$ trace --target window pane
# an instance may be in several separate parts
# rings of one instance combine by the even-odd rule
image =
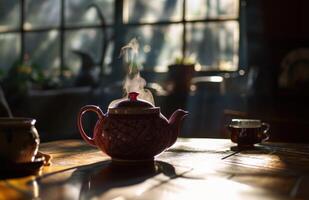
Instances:
[[[20,15],[20,7],[19,0],[1,0],[0,3],[0,31],[4,31],[10,29],[15,29],[19,27],[19,23],[20,23],[19,19]]]
[[[70,69],[73,74],[77,74],[82,64],[82,59],[87,59],[80,55],[77,51],[87,54],[89,56],[96,66],[101,66],[99,62],[103,55],[102,52],[103,51],[104,39],[102,36],[102,29],[83,29],[85,30],[71,31],[67,31],[65,35],[66,39],[65,50],[65,65]],[[104,61],[105,65],[104,66],[104,73],[109,73],[111,69],[109,65],[111,62],[113,43],[108,39],[107,48]],[[111,30],[108,29],[106,38],[109,38],[111,34]]]
[[[202,65],[206,67],[206,69],[223,70],[237,70],[238,64],[238,55],[239,33],[239,26],[237,21],[230,21],[232,22],[208,23],[200,23],[188,24],[188,41],[187,39],[188,52],[196,56],[198,62]]]
[[[65,18],[66,24],[71,25],[100,25],[101,23],[99,16],[96,9],[93,7],[88,8],[90,5],[94,5],[94,4],[98,5],[99,8],[102,13],[107,24],[109,24],[113,23],[114,17],[114,0],[86,0],[88,1],[82,0],[68,0],[66,1],[65,10]]]
[[[188,0],[186,3],[187,8],[187,12],[186,19],[188,20],[192,20],[210,18],[222,18],[229,17],[236,18],[238,17],[239,1],[240,0],[196,0],[190,1]]]
[[[46,27],[52,27],[59,26],[60,22],[60,0],[26,0],[25,3],[25,18],[24,28],[27,29]]]
[[[125,0],[124,3],[124,10],[123,14],[124,18],[124,22],[128,23],[129,22],[147,22],[168,21],[178,21],[182,19],[182,5],[183,0],[158,0],[154,1],[142,0]]]
[[[26,42],[25,47],[25,53],[29,54],[32,63],[37,66],[43,70],[46,76],[58,76],[60,72],[60,67],[59,48],[60,50],[59,33],[56,31],[48,31],[50,32],[38,33],[26,33],[25,42]]]
[[[7,73],[8,69],[16,62],[19,60],[20,56],[20,35],[18,34],[14,34],[8,33],[6,34],[0,34],[0,78]]]
[[[182,42],[181,38],[182,38],[183,25],[155,26],[147,25],[136,28],[130,28],[125,38],[128,43],[133,37],[137,38],[140,44],[139,58],[139,62],[143,65],[144,69],[153,69],[159,71],[166,71],[168,64],[171,64],[177,56],[181,55]]]

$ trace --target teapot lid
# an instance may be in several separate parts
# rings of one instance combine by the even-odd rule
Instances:
[[[160,109],[159,107],[155,107],[154,105],[147,101],[139,99],[136,97],[140,94],[136,92],[130,92],[128,95],[128,99],[123,100],[119,102],[113,107],[108,109],[108,113],[111,114],[156,114],[160,113]]]

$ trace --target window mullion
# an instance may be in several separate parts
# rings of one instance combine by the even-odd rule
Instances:
[[[113,62],[112,66],[114,66],[113,70],[112,71],[112,76],[116,78],[117,79],[122,79],[123,74],[124,76],[124,71],[122,67],[122,61],[123,60],[119,59],[119,54],[120,50],[124,43],[125,30],[125,26],[123,20],[123,14],[124,0],[117,0],[116,2],[115,0],[114,17],[114,34],[113,32],[114,38],[114,46],[113,57],[112,62]]]
[[[60,77],[63,77],[64,65],[64,52],[65,38],[64,34],[65,28],[65,0],[61,0],[60,15],[61,13],[60,20],[60,29],[59,27],[60,33],[59,33],[60,35]]]
[[[186,34],[187,30],[186,29],[186,0],[183,0],[182,15],[183,32],[182,39],[182,61],[183,63],[186,56],[186,52],[187,48],[186,43],[186,36],[187,38]]]
[[[20,40],[21,38],[20,47],[20,60],[24,60],[23,59],[25,52],[25,32],[24,28],[23,24],[24,26],[25,16],[25,2],[24,0],[20,0]]]

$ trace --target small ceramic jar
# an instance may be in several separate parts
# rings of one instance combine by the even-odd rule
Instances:
[[[35,127],[36,120],[28,118],[0,118],[0,160],[5,160],[18,163],[33,162],[38,150],[40,139],[39,141],[39,136],[36,128]]]

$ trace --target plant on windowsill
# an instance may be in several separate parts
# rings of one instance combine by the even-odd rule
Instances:
[[[191,57],[187,57],[183,58],[181,57],[177,57],[174,63],[169,65],[168,68],[168,80],[171,84],[171,86],[167,89],[172,93],[182,94],[186,94],[190,91],[191,80],[194,74],[195,70],[195,59]]]
[[[3,80],[3,85],[6,91],[13,94],[14,95],[24,95],[29,89],[32,81],[33,81],[34,74],[36,74],[39,76],[39,74],[37,74],[37,68],[36,66],[32,65],[30,58],[28,54],[27,55],[26,53],[21,61],[19,60],[15,62],[6,75]]]
[[[194,66],[195,68],[195,60],[190,57],[177,57],[174,62],[174,63],[169,65],[168,68],[167,81],[165,85],[165,88],[168,94],[164,104],[166,106],[165,111],[166,109],[166,113],[169,117],[172,113],[172,111],[179,108],[186,109],[187,105],[187,99],[190,89],[191,84],[191,80],[193,76],[195,71]]]
[[[2,79],[2,85],[5,91],[8,95],[17,97],[20,96],[24,96],[28,94],[30,90],[43,90],[65,88],[72,87],[72,71],[68,68],[63,68],[63,76],[59,78],[59,69],[51,70],[47,71],[40,66],[32,62],[28,54],[25,54],[22,60],[17,60],[9,70],[7,74],[3,74]]]

